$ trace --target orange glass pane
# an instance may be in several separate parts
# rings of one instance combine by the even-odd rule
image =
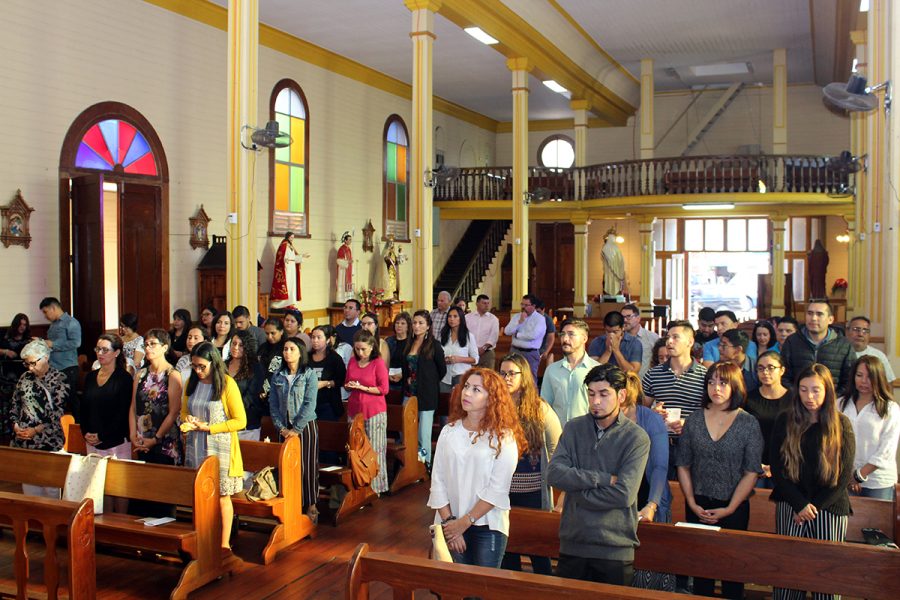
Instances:
[[[291,129],[290,133],[292,140],[290,155],[291,162],[298,165],[305,164],[305,120],[294,117],[291,117]]]
[[[398,145],[397,150],[396,162],[397,178],[397,183],[406,183],[407,173],[407,147]]]
[[[276,163],[275,168],[275,210],[286,211],[290,210],[290,176],[289,165],[286,164]]]

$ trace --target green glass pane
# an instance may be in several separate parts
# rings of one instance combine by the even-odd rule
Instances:
[[[291,166],[290,202],[290,212],[304,212],[304,169],[300,166]]]
[[[279,125],[279,131],[290,133],[290,116],[276,112],[276,120]],[[290,146],[283,148],[276,148],[275,157],[277,161],[285,162],[289,162],[290,158]]]
[[[396,209],[397,221],[407,221],[406,208],[406,190],[407,186],[404,184],[398,184],[397,188]]]
[[[395,181],[397,180],[396,176],[397,162],[396,158],[397,148],[396,144],[389,142],[386,145],[386,176],[388,181]]]

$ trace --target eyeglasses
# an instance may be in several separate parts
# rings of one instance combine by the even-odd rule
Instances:
[[[860,333],[869,334],[871,330],[869,328],[859,327],[852,327],[851,326],[850,331],[854,333]]]
[[[769,365],[767,366],[757,366],[756,370],[760,373],[772,373],[778,370],[784,368],[776,365]]]
[[[720,342],[718,345],[718,348],[721,349],[731,349],[735,348],[735,346]]]
[[[153,348],[164,345],[157,341],[151,341],[145,343],[145,347],[148,348]]]
[[[519,371],[501,371],[503,370],[499,371],[499,375],[505,379],[511,379],[518,375],[519,375],[523,372]]]
[[[626,319],[631,319],[635,318],[639,316],[637,313],[633,313],[629,314],[622,313],[623,318]]]
[[[110,347],[95,347],[94,350],[96,354],[100,355],[104,355],[106,354],[114,351],[114,349]]]
[[[208,369],[210,365],[208,364],[192,364],[191,367],[194,371],[198,372],[202,372],[207,370]]]
[[[27,360],[23,361],[25,366],[28,368],[30,368],[34,367],[44,359],[46,357],[42,357],[33,361],[29,361]]]

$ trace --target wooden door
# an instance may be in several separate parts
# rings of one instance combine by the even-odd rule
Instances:
[[[92,351],[84,352],[84,348],[92,348],[97,338],[103,330],[104,310],[105,305],[102,216],[103,175],[98,174],[78,177],[71,179],[72,267],[72,315],[80,322],[82,330],[82,352],[92,356]]]
[[[570,223],[538,223],[536,230],[537,268],[536,277],[532,277],[534,293],[545,302],[548,308],[572,307],[574,302],[574,226]]]
[[[125,182],[120,200],[119,221],[119,257],[120,313],[135,313],[138,317],[139,328],[142,332],[154,327],[169,328],[168,316],[163,311],[162,291],[167,288],[163,279],[162,207],[160,186]]]

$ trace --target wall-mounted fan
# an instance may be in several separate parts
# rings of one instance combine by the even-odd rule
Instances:
[[[843,151],[838,157],[833,157],[828,160],[828,167],[835,172],[842,174],[848,174],[855,173],[866,168],[866,156],[853,156],[851,152],[847,151]]]
[[[292,139],[290,135],[279,131],[279,124],[275,120],[267,122],[265,128],[256,128],[249,125],[242,127],[242,131],[247,130],[251,131],[250,137],[251,145],[246,145],[242,139],[240,144],[246,149],[256,151],[260,151],[264,148],[283,148],[288,146],[292,143]]]
[[[432,188],[450,183],[458,178],[460,173],[460,168],[445,165],[441,165],[434,170],[426,170],[424,173],[424,186]]]
[[[826,85],[823,89],[823,97],[825,102],[833,107],[851,112],[868,112],[876,109],[879,103],[877,96],[871,93],[885,88],[884,104],[885,114],[889,113],[892,99],[891,81],[887,81],[872,87],[867,86],[867,81],[865,77],[852,73],[847,83],[835,82]]]
[[[549,188],[541,187],[537,187],[532,190],[524,192],[524,196],[523,200],[526,205],[535,204],[539,204],[553,200],[551,191]]]

